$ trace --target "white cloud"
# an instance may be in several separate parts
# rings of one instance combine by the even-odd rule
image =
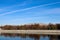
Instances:
[[[54,8],[52,9],[47,9],[40,13],[45,14],[60,14],[60,8]]]
[[[14,8],[23,6],[27,5],[26,1],[23,2],[19,4],[12,5],[5,7],[0,8],[0,13],[3,12],[10,10],[8,9],[13,9]]]
[[[12,11],[0,14],[0,16],[5,16],[3,15],[11,14],[17,12],[24,11],[36,8],[41,7],[42,7],[55,4],[60,3],[60,2],[57,2],[53,3],[45,4],[41,5],[32,7],[23,9],[17,10]]]

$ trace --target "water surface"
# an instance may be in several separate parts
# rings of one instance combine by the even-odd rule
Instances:
[[[59,40],[55,38],[57,38],[57,35],[46,35],[34,34],[15,34],[7,33],[4,33],[0,34],[0,40]]]

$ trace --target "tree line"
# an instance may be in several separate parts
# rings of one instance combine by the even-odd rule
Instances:
[[[51,23],[43,25],[42,23],[42,25],[38,24],[34,23],[36,24],[32,24],[22,25],[15,25],[17,26],[13,25],[8,25],[0,26],[1,29],[6,30],[59,30],[60,28],[60,24],[51,24]]]

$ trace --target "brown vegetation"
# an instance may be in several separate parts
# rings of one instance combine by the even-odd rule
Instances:
[[[60,29],[60,24],[47,24],[49,25],[44,24],[40,25],[41,24],[31,24],[29,25],[16,25],[18,26],[9,25],[1,26],[0,28],[4,30],[55,30]]]

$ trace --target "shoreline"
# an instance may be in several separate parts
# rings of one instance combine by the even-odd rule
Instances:
[[[41,34],[52,35],[60,35],[60,30],[0,30],[0,33],[15,33],[26,34]]]

